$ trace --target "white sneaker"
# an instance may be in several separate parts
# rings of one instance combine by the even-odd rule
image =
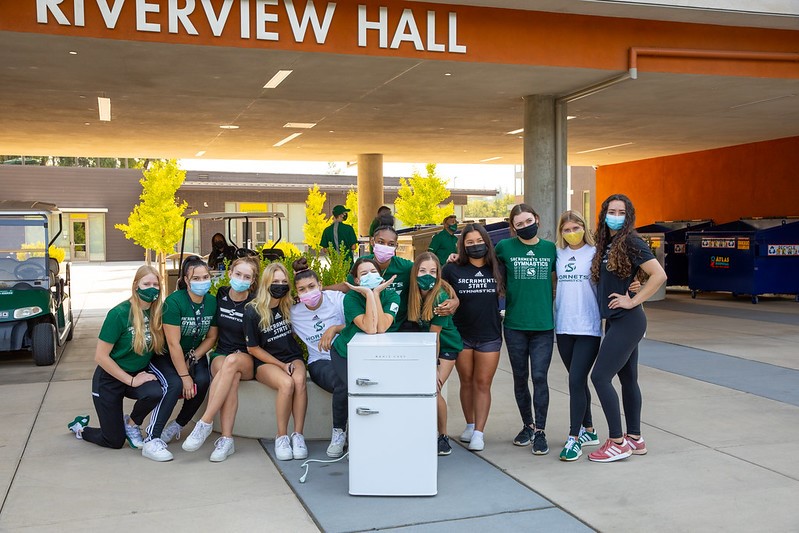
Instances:
[[[295,432],[291,436],[292,455],[294,459],[304,459],[308,457],[308,452],[303,435]]]
[[[129,415],[124,415],[124,426],[127,440],[131,448],[137,449],[141,449],[144,445],[144,441],[142,437],[140,426],[136,425],[130,425],[129,423],[130,419]]]
[[[224,460],[235,452],[234,442],[232,437],[226,437],[222,436],[216,440],[214,444],[215,448],[210,457],[210,461],[215,462],[220,462]]]
[[[458,439],[462,442],[466,443],[470,442],[473,436],[474,431],[474,427],[469,427],[467,424],[467,426]]]
[[[337,458],[343,456],[346,439],[346,432],[339,428],[333,428],[331,440],[330,444],[326,452],[328,457]]]
[[[166,442],[159,438],[155,438],[146,442],[143,447],[142,452],[143,457],[159,462],[171,461],[173,457],[172,453],[168,451]]]
[[[293,460],[293,454],[291,444],[288,436],[284,435],[276,438],[275,443],[275,455],[278,460]]]
[[[468,449],[471,451],[482,451],[484,448],[484,434],[478,431],[474,431],[473,435],[469,443]]]
[[[174,421],[169,422],[166,426],[162,431],[161,438],[165,443],[169,443],[174,439],[180,439],[180,433],[183,427],[173,420]]]
[[[183,450],[191,452],[198,450],[202,445],[211,433],[213,428],[213,424],[207,423],[201,420],[199,420],[188,437],[184,441],[182,445]]]

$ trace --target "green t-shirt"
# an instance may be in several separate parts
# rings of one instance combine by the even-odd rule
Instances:
[[[164,325],[180,326],[181,330],[181,336],[180,343],[184,353],[197,348],[204,339],[210,327],[216,326],[216,298],[209,293],[205,295],[202,304],[193,303],[186,289],[173,292],[166,299],[164,304],[163,319]]]
[[[413,267],[413,262],[400,257],[394,256],[385,270],[380,275],[387,280],[396,274],[396,278],[388,288],[392,289],[400,296],[399,309],[396,313],[396,318],[389,331],[396,331],[407,319],[407,291],[410,281],[410,274]],[[346,278],[349,283],[354,284],[354,279],[350,273]],[[371,258],[374,259],[374,255],[370,254],[361,257]]]
[[[345,358],[347,357],[347,345],[356,333],[362,332],[354,322],[356,317],[365,313],[366,307],[366,298],[356,291],[350,291],[344,296],[343,305],[346,325],[336,338],[333,345],[338,354]],[[395,317],[395,322],[400,303],[400,298],[398,294],[389,288],[385,288],[380,294],[380,302],[383,312],[390,314]]]
[[[447,230],[443,230],[432,237],[428,250],[437,256],[441,265],[445,265],[450,254],[457,253],[457,238],[454,234],[450,234]]]
[[[434,314],[432,319],[428,322],[420,318],[418,322],[422,331],[429,331],[431,325],[440,326],[441,330],[438,335],[439,341],[439,353],[459,353],[463,348],[463,344],[461,336],[454,324],[452,315],[446,316],[438,316]],[[449,299],[449,295],[443,289],[438,295],[434,304],[436,306]]]
[[[350,225],[342,222],[338,224],[338,240],[340,245],[343,241],[342,251],[346,251],[346,257],[352,260],[352,246],[357,245],[358,240],[354,230]],[[320,247],[325,248],[335,248],[334,223],[324,229],[320,242]]]
[[[534,245],[526,245],[516,237],[501,240],[495,247],[497,257],[505,268],[506,300],[505,327],[512,329],[526,331],[543,331],[554,329],[552,272],[556,269],[556,248],[553,242],[541,239]]]
[[[149,349],[142,354],[137,354],[133,349],[134,329],[130,319],[131,301],[124,301],[110,310],[107,315],[99,334],[99,339],[113,345],[110,356],[122,369],[128,372],[138,372],[146,368],[153,355],[153,350]],[[145,338],[149,347],[151,344],[151,336],[149,326],[149,310],[144,310],[144,316]]]

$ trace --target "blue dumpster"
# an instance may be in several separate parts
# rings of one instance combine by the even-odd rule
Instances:
[[[799,220],[787,218],[750,218],[710,227],[704,230],[687,232],[687,243],[689,286],[693,298],[700,291],[720,291],[750,295],[752,303],[757,303],[759,294],[784,294],[799,295]]]
[[[489,235],[493,244],[495,245],[501,240],[510,237],[509,223],[506,221],[499,222],[483,225]]]
[[[651,247],[656,244],[661,245],[665,256],[664,269],[668,277],[667,286],[688,286],[688,258],[686,252],[686,232],[702,230],[712,226],[712,220],[682,220],[680,221],[658,221],[653,224],[637,228],[636,231],[649,242]],[[664,240],[662,244],[657,242],[657,234],[662,234]],[[651,239],[647,239],[648,234],[654,234]]]

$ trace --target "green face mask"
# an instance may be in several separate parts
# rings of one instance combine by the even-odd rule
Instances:
[[[427,274],[417,277],[417,284],[420,290],[427,291],[433,288],[436,282],[436,277]]]
[[[136,291],[137,294],[140,299],[145,302],[150,303],[156,300],[159,296],[160,292],[159,288],[154,287],[150,287],[145,289],[137,288]]]
[[[452,224],[448,226],[448,229],[453,232],[453,233],[457,231],[458,227],[458,225],[456,224]]]

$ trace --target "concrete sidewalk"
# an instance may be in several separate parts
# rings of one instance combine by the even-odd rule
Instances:
[[[154,527],[175,531],[222,530],[314,531],[318,528],[255,439],[236,438],[236,454],[220,465],[208,462],[209,445],[192,455],[171,444],[176,460],[162,465],[147,460],[133,449],[107,450],[74,439],[64,426],[77,414],[93,413],[90,391],[96,335],[108,309],[129,295],[135,263],[73,265],[74,309],[79,321],[74,340],[66,345],[56,367],[36,368],[28,356],[4,357],[0,361],[0,403],[4,422],[0,440],[0,531],[131,530]],[[556,352],[550,369],[549,455],[535,456],[510,442],[521,426],[513,395],[510,370],[504,351],[493,387],[493,405],[486,433],[484,458],[593,528],[604,531],[697,531],[799,531],[799,517],[793,508],[799,494],[799,463],[785,444],[799,440],[799,406],[687,375],[677,366],[666,371],[646,366],[646,350],[642,350],[640,381],[644,397],[643,428],[650,454],[611,464],[590,463],[585,456],[575,463],[562,463],[557,458],[568,429],[568,391],[566,374]],[[680,345],[714,353],[713,365],[723,366],[742,359],[771,365],[771,369],[799,369],[799,305],[789,299],[763,298],[758,306],[726,295],[702,295],[694,301],[687,294],[670,293],[666,303],[647,304],[648,340],[669,343],[662,348],[681,351]],[[450,434],[456,438],[464,426],[459,406],[457,375],[449,383]],[[602,440],[608,435],[600,407],[594,403],[594,418]],[[358,529],[373,528],[365,522]]]

